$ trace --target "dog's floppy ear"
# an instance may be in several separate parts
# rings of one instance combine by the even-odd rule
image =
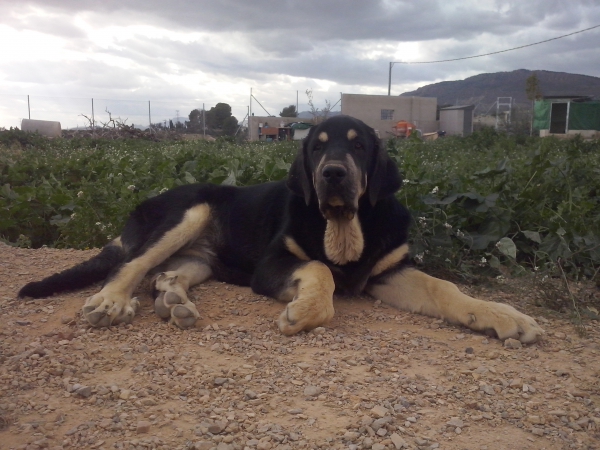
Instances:
[[[311,137],[312,127],[307,137],[303,141],[303,145],[299,150],[294,161],[293,162],[289,171],[287,182],[288,188],[295,194],[304,198],[307,205],[310,203],[312,194],[312,182],[309,177],[306,165],[305,156],[307,151],[308,143]]]
[[[389,156],[381,144],[380,140],[375,134],[374,130],[369,127],[369,136],[373,144],[373,159],[367,181],[367,189],[370,202],[373,206],[380,200],[395,193],[401,187],[402,181],[397,165]]]

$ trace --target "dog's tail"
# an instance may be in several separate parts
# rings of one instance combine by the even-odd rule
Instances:
[[[125,259],[126,255],[124,250],[121,246],[113,242],[105,246],[99,254],[86,261],[68,269],[45,278],[43,280],[29,283],[24,286],[18,293],[18,297],[29,297],[38,298],[47,297],[57,293],[84,288],[94,283],[105,280],[114,268],[118,267]]]

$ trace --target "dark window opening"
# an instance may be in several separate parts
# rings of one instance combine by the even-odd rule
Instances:
[[[382,109],[381,112],[381,120],[393,120],[394,112],[394,110],[388,109]]]
[[[568,103],[552,103],[551,107],[550,128],[550,133],[565,134],[567,130],[567,125]]]

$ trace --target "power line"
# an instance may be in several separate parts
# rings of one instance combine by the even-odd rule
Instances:
[[[498,51],[465,57],[441,60],[429,61],[415,61],[411,62],[403,61],[389,61],[389,68],[388,91],[388,96],[391,95],[391,77],[394,64],[427,64],[447,62],[463,60],[476,58],[498,54],[516,50],[537,45],[555,40],[561,39],[570,36],[592,30],[600,27],[600,25],[596,25],[591,27],[560,36],[533,43]]]
[[[556,37],[548,39],[534,43],[511,48],[499,51],[492,52],[484,54],[465,57],[442,60],[430,61],[403,62],[396,61],[392,63],[413,64],[427,64],[436,63],[447,62],[470,59],[492,55],[511,51],[533,46],[552,41],[560,39],[577,34],[585,32],[600,27],[600,24],[592,27],[577,31],[571,33]]]

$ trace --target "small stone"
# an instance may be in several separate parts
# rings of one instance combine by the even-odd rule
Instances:
[[[214,380],[214,384],[218,386],[221,386],[225,384],[228,380],[227,378],[220,377],[216,377]]]
[[[147,421],[139,421],[137,424],[136,428],[136,432],[137,434],[141,434],[148,433],[150,429],[151,424]]]
[[[488,385],[482,385],[481,387],[480,385],[480,390],[489,395],[494,395],[495,393],[495,392],[492,386]]]
[[[509,338],[504,341],[504,347],[510,349],[518,349],[522,348],[522,343],[518,340],[510,338]]]
[[[472,347],[468,347],[465,349],[465,353],[468,354],[474,354],[474,349]]]
[[[317,386],[310,385],[305,387],[304,391],[304,395],[308,397],[314,397],[318,396],[321,392],[321,387]]]
[[[531,429],[531,433],[538,436],[542,436],[544,435],[544,431],[542,428],[534,427]]]
[[[119,397],[120,399],[125,400],[129,399],[132,393],[131,390],[125,389],[124,389],[120,392]]]
[[[399,450],[403,447],[407,445],[403,438],[396,433],[393,433],[390,437],[391,440],[396,449]]]
[[[376,406],[372,408],[370,412],[375,416],[381,418],[385,417],[388,413],[388,410],[384,407],[380,405],[376,405]]]
[[[213,443],[209,441],[199,441],[193,444],[193,450],[209,450],[214,447]]]
[[[371,449],[374,450],[384,450],[386,449],[385,445],[378,443],[376,443],[371,446]]]
[[[326,331],[327,330],[323,327],[318,327],[312,330],[312,332],[316,335],[323,335]]]
[[[386,416],[373,421],[370,426],[373,430],[377,432],[380,428],[384,427],[386,424],[391,423],[392,419],[391,416]]]
[[[208,431],[213,434],[218,434],[222,432],[226,427],[228,423],[221,421],[217,421],[213,423],[211,423],[208,427]]]
[[[257,393],[249,389],[248,389],[244,392],[246,399],[250,400],[258,398],[257,397]]]
[[[350,442],[354,441],[359,438],[360,434],[361,433],[356,432],[348,431],[344,433],[343,438],[346,441],[350,441]]]
[[[449,426],[462,428],[463,426],[464,428],[464,423],[460,418],[456,417],[452,417],[446,424]]]
[[[79,386],[75,391],[76,394],[82,396],[80,397],[88,398],[91,396],[92,392],[92,391],[91,387],[87,386]]]

